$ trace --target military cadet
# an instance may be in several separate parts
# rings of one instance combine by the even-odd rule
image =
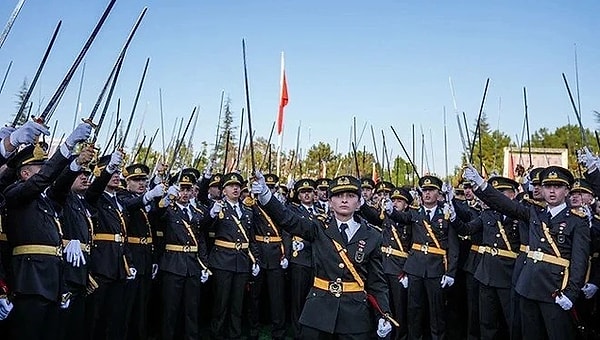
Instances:
[[[456,275],[458,256],[458,236],[450,224],[457,216],[450,214],[449,207],[439,201],[441,189],[443,184],[441,180],[434,176],[427,175],[420,178],[419,185],[422,192],[422,207],[412,208],[405,212],[395,211],[390,203],[386,204],[386,211],[394,221],[407,228],[412,237],[412,246],[404,266],[404,272],[408,274],[408,293],[407,314],[409,338],[422,338],[424,329],[427,309],[429,312],[431,339],[443,339],[446,335],[446,314],[444,306],[445,296],[445,288],[453,286]]]
[[[482,255],[474,273],[474,277],[479,283],[479,315],[481,339],[491,339],[508,338],[512,319],[511,310],[511,298],[512,278],[515,261],[518,255],[520,243],[519,228],[520,221],[508,218],[501,213],[490,209],[484,209],[479,217],[465,224],[459,228],[459,233],[470,234],[482,233],[482,240],[476,251]],[[514,201],[516,195],[516,191],[519,185],[516,181],[503,177],[497,176],[489,179],[488,183],[495,189],[500,191],[507,197]]]
[[[404,271],[404,267],[412,241],[407,228],[398,225],[392,220],[386,214],[381,222],[383,239],[381,251],[383,254],[383,267],[389,289],[390,303],[393,312],[401,326],[393,331],[391,339],[405,339],[407,335],[407,297],[408,277]],[[389,196],[391,200],[395,211],[407,211],[413,200],[409,191],[405,188],[394,188]]]
[[[88,305],[86,311],[86,322],[89,328],[91,339],[121,339],[125,337],[127,321],[125,318],[126,310],[124,299],[126,280],[135,279],[137,270],[131,259],[129,249],[126,243],[127,231],[127,213],[117,195],[117,191],[120,185],[120,173],[124,155],[122,151],[116,150],[112,154],[100,158],[94,171],[96,178],[92,183],[85,194],[85,201],[94,208],[96,222],[94,227],[93,244],[91,251],[91,263],[88,270],[98,286],[88,297]]]
[[[213,226],[215,237],[214,246],[209,254],[209,266],[213,272],[214,292],[214,302],[211,326],[212,337],[219,339],[226,337],[233,339],[240,339],[242,331],[242,308],[245,288],[250,271],[255,278],[260,272],[258,249],[256,243],[252,226],[254,220],[253,211],[239,200],[243,178],[239,173],[228,173],[221,178],[221,187],[224,200],[213,204],[210,214],[215,219]]]
[[[193,207],[190,202],[192,195],[192,185],[197,182],[194,172],[185,172],[172,177],[171,186],[159,212],[161,219],[165,224],[165,251],[160,261],[162,288],[161,296],[162,324],[161,339],[175,339],[177,334],[178,317],[183,316],[182,339],[197,339],[199,334],[198,329],[198,306],[200,298],[200,284],[207,281],[210,273],[206,265],[207,261],[207,252],[204,237],[199,230],[212,222],[212,218]]]
[[[590,234],[587,217],[579,211],[570,207],[566,201],[567,194],[574,181],[573,176],[569,170],[556,166],[549,166],[540,173],[543,196],[547,204],[546,209],[534,205],[526,206],[513,201],[484,181],[470,164],[465,170],[464,177],[478,186],[476,194],[490,207],[512,218],[522,220],[527,223],[529,235],[529,249],[526,261],[517,280],[516,291],[520,296],[522,335],[524,339],[575,339],[575,330],[570,312],[584,284],[590,245]]]
[[[326,178],[320,178],[316,180],[317,185],[316,196],[316,203],[327,215],[329,212],[329,203],[328,194],[329,184],[332,179]]]
[[[90,208],[85,201],[84,195],[89,186],[89,178],[91,171],[88,166],[81,168],[66,198],[65,205],[60,216],[63,233],[63,242],[67,247],[63,253],[68,263],[64,268],[64,280],[67,291],[72,294],[69,308],[61,311],[61,339],[82,339],[87,336],[85,326],[86,299],[88,283],[88,267],[91,262],[90,258],[93,230],[93,223]],[[81,254],[76,253],[77,248],[81,249]],[[93,284],[89,282],[91,288]]]
[[[371,178],[365,177],[366,178],[361,178],[361,188],[362,196],[366,202],[370,202],[373,197],[375,185],[375,183]]]
[[[118,200],[122,205],[124,210],[128,212],[129,218],[127,222],[127,237],[126,241],[130,254],[132,263],[134,263],[137,271],[135,279],[126,281],[124,301],[126,308],[125,318],[128,322],[128,339],[146,339],[148,335],[147,313],[150,296],[151,280],[155,278],[158,272],[158,259],[154,253],[153,233],[150,221],[149,215],[153,201],[162,197],[165,190],[163,183],[158,184],[148,191],[148,178],[150,170],[145,164],[135,163],[125,167],[122,174],[125,178],[126,190],[122,190],[117,193]]]
[[[30,144],[12,157],[9,161],[8,166],[16,169],[19,180],[4,190],[6,201],[6,228],[8,240],[12,248],[12,265],[14,276],[11,301],[15,304],[12,313],[10,339],[53,339],[59,336],[59,307],[68,308],[70,296],[63,285],[62,264],[62,230],[58,215],[80,167],[92,159],[93,153],[92,148],[85,148],[75,160],[71,161],[71,153],[77,143],[84,141],[90,136],[92,129],[90,125],[83,123],[76,128],[49,160],[41,143]],[[26,140],[20,140],[19,129],[11,134],[7,142],[15,147]],[[46,129],[36,126],[32,131],[48,134]],[[69,170],[63,171],[67,166]]]
[[[474,277],[475,272],[482,256],[478,251],[482,241],[483,234],[481,230],[477,230],[476,232],[466,235],[459,233],[459,252],[457,276],[455,284],[447,295],[449,306],[448,317],[448,321],[450,325],[448,331],[450,339],[458,339],[466,337],[470,339],[477,339],[480,337],[479,306],[479,283]],[[463,222],[467,223],[478,218],[482,210],[481,204],[476,198],[473,192],[471,183],[462,179],[460,184],[463,188],[465,200],[452,199],[458,218]],[[464,316],[466,312],[467,317]]]
[[[379,319],[377,329],[378,336],[385,337],[391,330],[389,315],[388,292],[382,266],[381,235],[355,214],[360,206],[361,189],[359,180],[351,176],[341,176],[332,180],[329,190],[329,204],[332,214],[322,215],[317,219],[306,219],[295,214],[273,197],[261,173],[257,172],[251,191],[258,195],[258,200],[273,221],[293,235],[298,235],[313,243],[314,282],[306,301],[300,320],[303,339],[318,339],[333,333],[339,339],[370,339],[373,331],[371,312],[367,300],[371,301],[377,306],[375,313]]]
[[[285,330],[284,277],[284,271],[288,266],[289,262],[285,250],[282,235],[280,229],[271,218],[259,205],[251,204],[254,217],[253,230],[256,243],[258,247],[260,272],[253,280],[250,293],[251,297],[249,312],[250,334],[250,339],[258,339],[259,325],[259,319],[261,315],[261,310],[266,304],[261,299],[262,288],[266,286],[268,302],[272,326],[271,331],[272,338],[276,340],[284,338]],[[278,176],[274,174],[266,174],[265,177],[267,185],[274,196],[277,192]]]
[[[291,255],[289,261],[291,301],[290,302],[290,317],[292,325],[292,330],[294,339],[301,339],[301,326],[299,322],[300,316],[313,281],[313,270],[312,243],[296,235],[292,236],[286,233],[287,244],[286,249],[290,249]],[[314,203],[316,183],[313,179],[304,178],[299,180],[294,184],[293,193],[293,198],[289,206],[291,211],[301,217],[307,219],[314,219],[317,215],[325,212]]]

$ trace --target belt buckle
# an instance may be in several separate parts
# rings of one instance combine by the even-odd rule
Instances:
[[[534,263],[539,262],[537,261],[542,261],[544,256],[544,253],[540,251],[533,251],[533,256]]]
[[[147,242],[147,237],[141,237],[140,240],[140,244],[145,245],[149,242]]]
[[[423,244],[420,249],[423,253],[428,254],[428,250],[429,248],[428,244]]]
[[[90,244],[82,244],[83,249],[81,249],[85,252],[90,253],[91,249],[91,248]]]
[[[184,245],[182,249],[184,253],[185,251],[186,253],[191,251],[191,246],[189,245],[185,245],[185,247]]]
[[[270,244],[270,236],[264,236],[263,239],[264,242],[268,244],[269,242]]]
[[[342,285],[339,278],[338,280],[329,283],[328,289],[330,293],[339,298],[341,296],[342,290]]]
[[[498,254],[498,249],[494,247],[491,247],[490,250],[490,254],[493,256],[497,256]]]
[[[242,243],[239,241],[238,240],[235,244],[235,249],[239,251],[240,250],[242,249]]]
[[[388,256],[392,254],[392,247],[393,246],[389,245],[385,248],[385,252],[387,255]]]
[[[62,247],[63,246],[57,246],[55,250],[56,252],[56,256],[61,257],[63,252]]]
[[[115,242],[123,242],[123,238],[122,235],[118,234],[115,234],[114,237]]]

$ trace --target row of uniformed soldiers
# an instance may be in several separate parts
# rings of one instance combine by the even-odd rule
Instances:
[[[211,337],[241,339],[243,319],[248,319],[250,337],[257,338],[262,310],[270,310],[271,338],[282,339],[286,333],[285,272],[290,276],[289,311],[294,338],[313,339],[332,335],[349,339],[390,338],[543,338],[570,339],[577,332],[591,334],[598,282],[598,241],[600,218],[595,214],[593,197],[600,191],[600,161],[588,152],[581,154],[590,184],[560,167],[530,170],[526,187],[529,197],[518,197],[519,183],[499,176],[484,181],[471,166],[464,171],[468,181],[454,191],[435,176],[422,176],[418,191],[345,175],[332,179],[299,179],[292,188],[277,187],[277,175],[256,173],[249,185],[239,173],[219,174],[187,168],[167,178],[167,167],[160,165],[154,175],[144,163],[123,167],[124,154],[118,150],[95,161],[93,148],[85,146],[74,156],[74,146],[87,140],[93,128],[81,123],[49,159],[38,137],[49,132],[39,123],[29,122],[16,130],[1,130],[0,161],[7,164],[0,177],[4,201],[0,251],[3,266],[0,270],[0,317],[11,338],[115,339],[152,337],[198,339],[200,313],[209,308]],[[466,324],[466,332],[455,331],[458,324]],[[249,310],[245,318],[243,306],[247,297]],[[255,198],[247,196],[250,185]],[[465,305],[467,318],[460,312]]]

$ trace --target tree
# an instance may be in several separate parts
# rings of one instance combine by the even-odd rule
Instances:
[[[13,119],[18,113],[18,111],[25,100],[29,87],[26,77],[23,81],[19,90],[16,95],[17,99],[15,102],[16,104],[16,112],[12,115]],[[24,111],[17,122],[17,126],[24,124],[28,119],[29,113],[32,107],[33,103],[29,103],[25,105]]]
[[[576,125],[567,125],[556,128],[552,133],[546,128],[542,128],[533,133],[531,140],[532,147],[547,148],[566,148],[568,151],[568,167],[572,170],[578,170],[577,158],[576,151],[582,147],[581,142],[582,140],[580,127]],[[594,135],[589,129],[585,129],[585,135],[588,142],[588,147],[594,152],[598,150],[598,148],[590,142],[595,139]]]
[[[498,130],[491,130],[485,112],[481,115],[480,128],[474,146],[472,162],[477,165],[482,173],[490,173],[494,172],[498,173],[502,173],[503,169],[502,162],[503,148],[507,146],[511,143],[510,137],[504,133]],[[465,161],[468,157],[468,155],[463,155]],[[473,136],[475,131],[470,135]],[[471,147],[472,145],[467,146]]]
[[[230,97],[227,97],[224,104],[222,121],[220,123],[220,132],[218,145],[216,147],[216,159],[219,160],[216,165],[216,168],[222,170],[223,168],[232,169],[232,160],[235,160],[237,155],[237,148],[234,142],[237,140],[235,132],[237,128],[233,124],[233,117],[234,113],[231,108],[231,101]],[[227,160],[225,160],[225,156],[227,156]],[[227,162],[227,166],[223,165]]]

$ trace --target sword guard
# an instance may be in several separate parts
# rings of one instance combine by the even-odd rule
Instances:
[[[92,120],[88,118],[82,118],[82,122],[89,124],[89,125],[93,127],[91,128],[97,129],[98,127],[98,125],[92,122]]]

